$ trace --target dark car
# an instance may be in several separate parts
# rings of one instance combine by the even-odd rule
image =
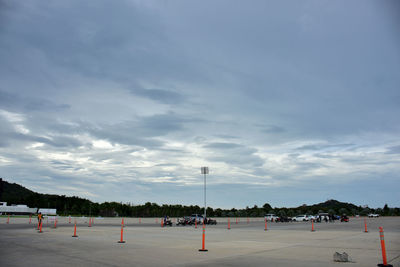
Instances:
[[[279,222],[290,222],[293,220],[289,217],[285,216],[281,216],[275,219],[277,220],[274,220],[278,223]]]

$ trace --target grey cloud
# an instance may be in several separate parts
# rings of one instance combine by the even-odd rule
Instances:
[[[195,143],[201,144],[206,142],[207,138],[203,136],[195,136],[193,139]]]
[[[182,166],[181,164],[167,163],[163,164],[157,164],[154,166],[161,167],[177,167]]]
[[[50,137],[46,137],[38,136],[30,134],[26,134],[13,132],[9,132],[7,133],[3,133],[2,136],[7,140],[14,141],[37,142],[46,144],[51,146],[60,148],[63,147],[77,147],[82,145],[82,143],[78,140],[74,138],[62,136]]]
[[[328,154],[317,153],[313,155],[316,157],[326,159],[331,159],[336,157],[329,154]]]
[[[84,143],[76,138],[67,136],[52,136],[50,141],[46,143],[55,147],[78,147],[84,145]]]
[[[3,147],[8,146],[13,142],[38,142],[43,143],[50,146],[59,148],[64,147],[77,147],[82,145],[83,143],[79,140],[77,138],[65,135],[55,134],[47,134],[47,136],[43,136],[36,134],[35,128],[32,128],[33,132],[24,133],[18,132],[14,129],[13,125],[9,122],[0,116],[0,122],[2,126],[0,132],[2,138],[1,143]],[[29,117],[28,120],[23,122],[24,125],[32,123],[30,124],[33,126],[38,123],[36,121],[33,123]],[[47,131],[50,129],[46,129]]]
[[[296,159],[300,156],[302,155],[299,153],[291,153],[287,155],[289,156],[288,157],[295,159]]]
[[[311,162],[307,162],[297,161],[296,164],[297,169],[301,169],[299,170],[304,171],[315,169],[316,169],[324,167],[327,167],[327,165],[320,163]]]
[[[283,127],[275,125],[264,125],[266,126],[262,126],[261,125],[262,129],[261,131],[268,134],[277,134],[281,133],[286,132],[286,129]]]
[[[36,132],[45,135],[58,136],[62,137],[63,136],[70,137],[74,135],[80,135],[88,132],[91,127],[91,123],[84,120],[74,120],[72,123],[69,119],[63,120],[58,119],[58,113],[42,113],[38,114],[35,114],[35,116],[29,116],[28,120],[23,123],[30,129],[32,129]],[[56,114],[56,116],[51,116]]]
[[[4,140],[0,140],[0,147],[6,147],[10,144]]]
[[[167,90],[159,89],[150,89],[136,88],[131,90],[132,93],[136,95],[151,99],[152,100],[157,101],[161,103],[174,105],[183,102],[185,99],[182,95],[176,92]]]
[[[257,151],[256,149],[247,147],[239,144],[233,143],[212,143],[204,146],[203,147],[210,150],[211,156],[207,158],[211,161],[217,161],[224,162],[228,164],[244,166],[248,165],[249,166],[258,167],[264,165],[264,160],[255,154]]]
[[[323,147],[322,146],[316,145],[307,145],[303,146],[295,149],[298,150],[319,150]]]
[[[141,118],[138,124],[137,130],[145,135],[150,136],[160,136],[183,129],[183,125],[186,120],[181,118],[180,116],[172,113],[167,114],[163,114],[145,117]]]
[[[238,148],[243,146],[235,143],[212,143],[204,146],[205,148],[220,149],[233,149]]]
[[[69,104],[57,104],[52,101],[43,98],[35,97],[29,97],[21,96],[15,93],[8,93],[10,92],[0,90],[0,107],[4,107],[6,109],[16,111],[20,111],[19,110],[31,112],[34,111],[49,111],[53,112],[62,111],[70,108]]]
[[[248,166],[258,167],[263,166],[264,162],[260,157],[250,154],[242,153],[238,151],[238,152],[231,155],[227,155],[211,156],[207,158],[210,162],[216,161],[217,162],[223,162],[228,164],[232,166],[241,166],[239,167]]]
[[[78,171],[83,169],[82,167],[78,167],[74,162],[68,161],[61,161],[53,160],[49,162],[53,168],[58,170],[65,171]]]
[[[139,81],[149,81],[178,80],[191,82],[195,81],[199,82],[204,81],[205,74],[198,66],[191,63],[184,51],[180,49],[166,32],[166,28],[158,11],[133,2],[122,2],[115,4],[108,1],[98,1],[95,5],[78,1],[70,1],[66,3],[51,3],[43,4],[36,2],[32,7],[22,2],[16,4],[16,8],[6,12],[8,21],[0,32],[7,39],[7,43],[0,42],[0,47],[6,47],[9,52],[3,56],[12,65],[7,69],[15,69],[24,78],[39,83],[44,87],[53,87],[60,83],[59,76],[69,76],[74,73],[99,80],[113,81],[123,86],[135,84]],[[133,90],[133,92],[157,101],[167,103],[180,103],[183,99],[182,95],[156,88],[149,91]],[[19,22],[15,18],[15,13],[25,14]],[[42,66],[36,67],[39,61],[47,71],[45,75],[40,71]],[[24,61],[24,65],[13,64],[14,61]],[[15,76],[15,72],[7,71],[9,77]],[[104,18],[113,17],[104,24]],[[31,56],[27,58],[23,57],[24,53]],[[22,37],[24,45],[19,44]],[[34,90],[46,90],[40,88]]]
[[[400,145],[398,146],[394,146],[387,148],[386,154],[400,154]]]
[[[179,149],[173,148],[175,149],[169,148],[161,148],[157,149],[160,151],[167,152],[173,154],[182,156],[185,155],[191,154],[191,152],[186,151],[183,149]]]
[[[133,145],[156,149],[162,146],[165,143],[158,140],[142,137],[137,135],[134,128],[121,128],[110,126],[100,128],[97,127],[90,130],[90,134],[98,138],[108,140],[114,143],[119,143],[129,145]]]
[[[253,175],[255,175],[261,177],[266,176],[271,174],[271,172],[270,171],[265,169],[261,167],[254,167],[251,171]]]
[[[140,117],[134,121],[129,121],[116,124],[94,126],[94,125],[88,127],[88,131],[99,138],[106,139],[113,142],[155,148],[163,146],[163,142],[153,138],[155,137],[164,136],[183,129],[186,120],[177,115],[172,114],[170,113],[144,117]]]
[[[127,121],[115,124],[96,124],[85,121],[76,121],[72,124],[67,124],[43,117],[36,117],[25,122],[31,128],[48,135],[48,137],[41,137],[29,135],[17,134],[13,137],[16,138],[44,143],[56,147],[64,147],[69,146],[74,147],[84,145],[82,142],[71,135],[78,135],[87,133],[101,139],[106,139],[113,143],[117,143],[141,146],[151,148],[161,148],[164,144],[161,140],[156,140],[155,137],[164,136],[182,130],[185,124],[196,120],[190,119],[186,119],[178,115],[172,113],[143,117],[139,117],[135,120]],[[45,120],[37,126],[37,120]]]
[[[215,135],[216,137],[224,139],[239,139],[239,137],[231,135],[223,134],[218,134],[220,135]]]
[[[303,151],[308,151],[306,150],[313,151],[326,150],[330,150],[345,149],[350,148],[354,146],[354,144],[336,144],[328,145],[322,144],[324,145],[306,145],[296,148],[296,150]]]
[[[60,110],[69,109],[70,107],[70,105],[66,104],[56,104],[48,100],[44,99],[36,99],[38,100],[33,100],[28,103],[24,106],[24,108],[31,111],[42,110],[47,110],[56,111]]]

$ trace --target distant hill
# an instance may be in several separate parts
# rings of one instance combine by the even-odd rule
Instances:
[[[73,207],[89,207],[92,202],[88,200],[77,197],[66,197],[65,195],[59,196],[60,195],[43,194],[32,191],[18,184],[14,183],[10,183],[0,178],[0,187],[2,190],[0,197],[0,201],[5,202],[9,205],[16,204],[25,204],[29,207],[34,208],[57,208],[58,213],[61,214],[64,210],[67,214]]]
[[[7,205],[18,204],[25,204],[32,208],[56,208],[59,215],[85,215],[118,216],[151,217],[161,217],[167,215],[176,217],[193,214],[200,214],[204,211],[199,206],[167,205],[160,205],[149,202],[143,205],[136,205],[126,204],[115,202],[95,203],[87,199],[80,198],[75,196],[69,197],[62,195],[43,194],[32,191],[18,184],[5,181],[0,178],[0,201],[9,203]],[[311,205],[304,205],[293,208],[272,208],[267,202],[261,207],[254,206],[253,208],[224,210],[218,208],[214,209],[207,207],[207,214],[212,217],[218,216],[241,217],[258,217],[263,216],[268,213],[274,213],[281,216],[295,216],[299,214],[308,214],[313,215],[322,212],[327,212],[342,215],[340,214],[354,215],[358,214],[363,215],[373,212],[383,215],[400,215],[400,208],[390,208],[386,206],[382,209],[375,209],[363,208],[350,203],[341,202],[336,200],[328,200],[322,203]]]
[[[1,177],[0,179],[0,183],[1,183],[0,187],[2,192],[1,191],[0,199],[1,201],[6,202],[10,204],[25,204],[35,198],[38,194],[18,184],[14,183],[9,183],[5,181],[3,181]]]
[[[316,209],[328,211],[330,209],[336,210],[341,209],[345,209],[349,211],[354,210],[358,210],[360,207],[350,203],[346,203],[331,199],[332,200],[328,200],[322,203],[316,204],[310,206],[308,207],[314,210]]]

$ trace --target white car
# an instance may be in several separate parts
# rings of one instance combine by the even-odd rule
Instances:
[[[292,220],[297,222],[298,221],[308,221],[310,220],[310,216],[308,215],[299,215],[293,218],[292,219]]]
[[[271,221],[277,221],[275,220],[279,217],[274,214],[266,214],[264,218],[266,219],[264,220]]]
[[[372,214],[372,213],[367,216],[369,217],[379,217],[379,214]]]

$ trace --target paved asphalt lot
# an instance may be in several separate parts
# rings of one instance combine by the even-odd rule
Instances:
[[[400,267],[400,217],[367,218],[368,233],[364,233],[364,218],[351,218],[349,223],[315,223],[316,232],[311,232],[311,222],[285,223],[269,223],[265,232],[263,218],[251,219],[248,224],[246,218],[242,218],[236,225],[236,218],[231,218],[231,229],[227,230],[227,218],[217,218],[218,225],[206,227],[206,248],[209,252],[200,252],[202,227],[186,226],[160,227],[160,219],[154,218],[141,219],[140,225],[138,218],[125,218],[124,237],[125,244],[116,243],[120,238],[121,218],[95,218],[93,227],[88,227],[88,218],[77,218],[77,238],[72,237],[74,217],[69,225],[68,218],[60,217],[55,230],[53,222],[45,220],[41,234],[36,229],[35,220],[30,224],[27,218],[10,218],[10,223],[6,224],[7,218],[0,217],[0,266],[205,266],[296,266],[375,266],[382,262],[378,226],[384,227],[388,261],[396,267]],[[352,259],[352,263],[338,263],[333,261],[333,255],[336,251],[348,253]]]

